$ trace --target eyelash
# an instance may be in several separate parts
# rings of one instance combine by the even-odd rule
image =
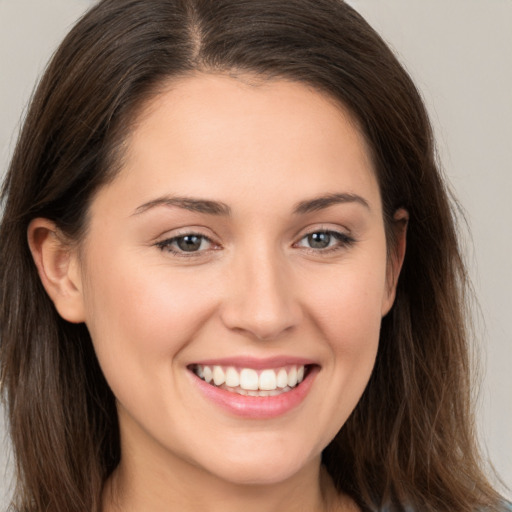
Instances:
[[[332,238],[337,242],[332,246],[321,248],[304,247],[308,252],[315,255],[326,256],[343,249],[351,247],[356,241],[354,238],[342,232],[326,229],[318,229],[305,234],[299,241],[294,244],[295,247],[304,240],[315,235],[327,235]],[[332,240],[329,240],[330,243]]]
[[[293,244],[294,247],[300,247],[298,244],[309,237],[316,235],[328,235],[338,242],[333,246],[322,248],[303,247],[307,252],[323,256],[349,247],[355,244],[356,240],[352,237],[344,233],[327,229],[319,229],[307,233],[301,237],[299,241]],[[208,237],[200,233],[190,232],[160,241],[155,244],[161,251],[167,252],[175,256],[189,258],[197,257],[204,254],[208,249],[204,250],[190,251],[178,250],[173,248],[173,244],[188,237],[196,237],[201,239],[201,243],[206,242],[215,246],[217,245]]]
[[[180,257],[196,257],[204,253],[204,250],[200,251],[190,251],[178,250],[173,248],[173,244],[188,237],[196,237],[201,239],[201,243],[206,242],[215,246],[215,243],[208,237],[200,233],[189,232],[167,239],[160,241],[155,244],[160,250],[171,253],[173,255]]]

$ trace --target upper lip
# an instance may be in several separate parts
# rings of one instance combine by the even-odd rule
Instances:
[[[281,355],[268,358],[256,358],[248,356],[221,358],[194,361],[190,366],[196,365],[209,366],[216,366],[233,367],[259,369],[265,369],[280,368],[286,366],[296,365],[301,366],[318,364],[312,360],[307,358]]]

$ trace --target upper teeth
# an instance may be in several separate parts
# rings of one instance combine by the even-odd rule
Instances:
[[[235,388],[239,387],[244,390],[253,391],[261,390],[270,391],[278,389],[283,389],[287,387],[293,388],[304,379],[305,365],[298,366],[294,365],[275,369],[269,369],[257,370],[250,368],[245,368],[239,369],[232,367],[224,367],[216,365],[211,366],[205,365],[194,365],[194,373],[207,382],[219,386],[226,386],[231,388]]]

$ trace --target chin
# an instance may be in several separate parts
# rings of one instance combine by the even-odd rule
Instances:
[[[210,463],[206,469],[224,481],[237,485],[249,485],[268,486],[281,483],[312,467],[316,467],[320,462],[320,457],[305,458],[301,450],[297,448],[291,454],[285,450],[261,450],[255,453],[248,450],[242,450],[238,453],[218,458],[214,468]]]
[[[279,484],[291,478],[301,471],[302,467],[292,467],[288,464],[284,465],[280,464],[275,464],[270,460],[267,464],[263,464],[254,465],[246,464],[239,466],[235,466],[231,468],[226,468],[222,471],[216,470],[216,475],[221,479],[232,484],[242,486],[246,485],[255,486],[270,486]]]

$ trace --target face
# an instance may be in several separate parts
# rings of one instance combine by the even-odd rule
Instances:
[[[256,85],[223,76],[199,75],[174,83],[146,106],[127,144],[127,153],[120,175],[97,194],[90,207],[90,227],[80,251],[80,288],[84,315],[101,367],[118,401],[123,457],[140,457],[153,467],[192,468],[234,483],[271,483],[287,479],[318,462],[321,453],[354,409],[368,381],[376,356],[381,318],[389,310],[393,297],[379,190],[365,142],[351,118],[329,98],[302,85],[284,81],[263,82]]]

